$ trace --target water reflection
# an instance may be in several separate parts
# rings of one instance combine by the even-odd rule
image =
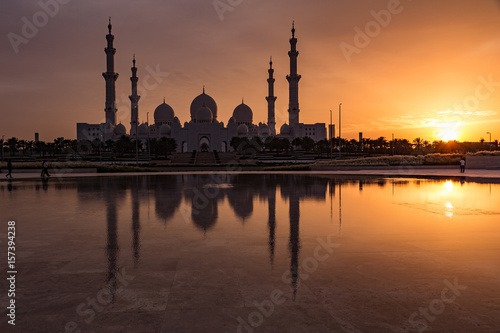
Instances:
[[[140,178],[136,177],[132,182],[131,192],[132,204],[132,226],[133,238],[132,245],[134,261],[134,266],[138,266],[137,265],[139,259],[140,237],[140,213],[139,190],[139,186]]]
[[[265,233],[265,238],[256,238],[265,248],[264,252],[267,268],[272,270],[280,258],[280,251],[285,251],[287,271],[291,279],[290,286],[295,299],[300,285],[299,270],[304,243],[304,230],[353,235],[358,235],[370,231],[366,226],[359,227],[360,221],[377,223],[377,228],[395,228],[389,222],[385,225],[385,218],[373,217],[384,209],[387,215],[403,207],[401,219],[410,218],[409,208],[440,215],[452,220],[462,215],[499,214],[497,206],[491,203],[499,198],[492,195],[492,185],[464,184],[458,186],[459,182],[409,179],[384,179],[367,177],[354,179],[340,176],[286,175],[275,174],[265,175],[236,175],[207,174],[203,175],[167,175],[93,178],[66,180],[62,182],[6,183],[0,184],[0,192],[10,192],[5,198],[13,198],[22,190],[43,189],[47,195],[65,194],[75,190],[79,205],[95,215],[100,227],[106,225],[106,240],[95,246],[104,247],[107,266],[106,279],[110,287],[110,294],[114,297],[117,286],[115,276],[121,259],[131,258],[136,267],[141,261],[141,238],[147,238],[148,232],[157,226],[182,240],[182,232],[187,229],[201,241],[235,226],[230,232],[240,231],[250,238],[259,233]],[[261,220],[264,229],[247,229],[257,226]],[[128,249],[120,252],[120,244]],[[279,238],[288,240],[279,244]],[[150,200],[154,201],[151,210],[149,204]],[[346,223],[342,225],[344,212]],[[330,208],[327,201],[328,196],[330,200]],[[356,223],[359,229],[353,229]]]
[[[181,177],[168,177],[163,181],[155,181],[154,178],[147,177],[145,178],[147,187],[151,186],[153,188],[155,200],[155,210],[156,214],[165,225],[174,215],[182,200],[182,197],[178,194],[182,188],[182,181]]]
[[[271,266],[274,266],[275,239],[276,219],[276,184],[273,182],[269,189],[268,196],[268,217],[269,239],[268,241],[269,245],[269,258]]]
[[[108,268],[107,281],[110,288],[110,293],[113,299],[114,299],[117,283],[115,277],[117,269],[117,257],[119,252],[117,226],[117,214],[116,199],[112,184],[108,184],[104,187],[105,189],[104,196],[106,207],[107,240],[106,249],[108,264]]]

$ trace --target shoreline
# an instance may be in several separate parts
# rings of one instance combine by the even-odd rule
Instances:
[[[370,167],[324,168],[307,171],[291,170],[290,171],[282,170],[271,171],[267,170],[221,170],[218,167],[213,170],[188,170],[145,172],[122,172],[100,173],[94,170],[63,169],[59,172],[52,170],[50,179],[62,179],[91,177],[148,176],[195,174],[290,174],[313,175],[327,175],[353,177],[367,177],[410,178],[439,179],[447,179],[464,181],[468,182],[500,184],[500,170],[496,169],[471,169],[467,170],[462,174],[456,167],[446,166],[406,166],[404,167]],[[31,172],[27,170],[23,170],[18,173],[13,169],[13,180],[5,178],[5,172],[0,173],[0,182],[4,182],[26,180],[37,180],[41,179],[39,171]]]

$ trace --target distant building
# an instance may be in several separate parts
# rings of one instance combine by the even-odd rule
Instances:
[[[291,73],[287,77],[289,84],[289,123],[281,126],[279,134],[276,133],[275,114],[275,102],[277,98],[274,94],[274,71],[271,58],[268,81],[268,94],[266,98],[268,105],[268,118],[267,123],[253,124],[253,110],[242,101],[241,105],[236,106],[226,126],[218,120],[218,107],[214,99],[203,91],[192,101],[190,109],[191,120],[182,124],[171,106],[164,101],[155,109],[153,123],[139,123],[138,103],[140,98],[137,94],[137,84],[138,80],[135,56],[131,70],[132,93],[129,97],[131,102],[131,118],[129,135],[123,123],[116,124],[116,100],[115,85],[118,75],[114,70],[114,57],[116,50],[113,46],[114,37],[111,33],[111,19],[108,26],[107,45],[105,51],[107,59],[107,70],[103,75],[106,81],[105,122],[100,124],[77,123],[77,140],[116,140],[125,135],[144,141],[150,138],[160,139],[164,137],[175,139],[178,152],[207,151],[231,151],[230,142],[233,137],[259,137],[264,140],[270,136],[275,136],[292,140],[297,137],[309,137],[316,141],[326,139],[326,127],[324,123],[304,124],[299,122],[298,83],[301,77],[297,72],[297,58],[299,53],[296,48],[297,41],[293,24],[292,28],[291,49],[289,53]]]
[[[335,139],[335,124],[330,124],[332,125],[328,125],[329,130],[328,139],[329,140]]]

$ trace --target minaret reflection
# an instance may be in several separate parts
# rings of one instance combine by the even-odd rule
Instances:
[[[132,226],[133,238],[132,245],[134,261],[134,265],[137,266],[139,258],[140,238],[139,240],[140,230],[140,212],[139,189],[139,177],[136,177],[131,184],[131,189],[132,211]]]
[[[275,240],[276,216],[276,183],[269,180],[267,183],[269,187],[268,190],[268,217],[269,237],[269,241],[270,263],[272,267],[274,264]]]
[[[106,207],[107,237],[106,251],[108,262],[108,269],[107,280],[112,298],[113,301],[117,285],[117,280],[115,276],[117,269],[117,258],[119,251],[117,232],[117,211],[116,194],[117,190],[114,186],[117,182],[104,177],[101,181],[102,188],[104,192],[104,199]]]
[[[306,193],[306,188],[297,188],[304,184],[299,181],[299,177],[289,176],[283,179],[285,181],[281,182],[280,181],[282,197],[288,197],[289,203],[289,221],[290,227],[289,238],[290,264],[291,282],[293,293],[293,298],[295,301],[298,286],[299,268],[299,254],[300,246],[299,233],[300,207],[300,193]]]
[[[294,301],[296,296],[298,279],[298,271],[299,251],[300,247],[299,238],[299,227],[300,211],[299,196],[292,190],[289,200],[289,209],[290,229],[289,246],[291,254],[291,273],[292,281],[293,295]]]
[[[343,181],[339,180],[339,235],[341,234],[342,220],[342,182]]]

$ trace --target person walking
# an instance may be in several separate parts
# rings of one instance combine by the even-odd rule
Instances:
[[[465,171],[466,162],[465,157],[462,157],[461,161],[460,159],[460,172],[462,173],[466,172]]]
[[[7,172],[6,177],[9,177],[9,175],[11,179],[12,177],[12,163],[10,160],[7,162],[7,166],[8,174]]]
[[[42,168],[41,177],[44,177],[46,174],[46,176],[50,176],[50,174],[48,172],[48,163],[45,159],[42,164]]]

